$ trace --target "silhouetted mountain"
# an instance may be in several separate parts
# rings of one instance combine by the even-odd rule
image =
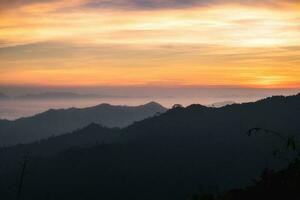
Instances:
[[[201,200],[254,200],[266,200],[270,199],[274,200],[293,199],[300,199],[300,192],[299,188],[300,184],[300,163],[298,158],[289,165],[286,169],[276,172],[273,170],[265,169],[259,178],[255,179],[251,185],[246,187],[247,188],[233,189],[222,194],[210,193],[204,192],[206,193],[199,194],[189,195],[186,200],[194,200],[192,199]]]
[[[223,199],[232,200],[236,200],[240,199],[247,200],[251,200],[255,199],[260,200],[270,199],[274,200],[291,199],[300,199],[300,189],[299,191],[300,183],[300,164],[299,159],[291,163],[287,169],[282,170],[278,172],[271,170],[266,169],[261,175],[259,180],[255,182],[255,184],[244,189],[237,190],[233,190],[225,194]]]
[[[88,147],[101,144],[108,144],[116,142],[120,139],[120,128],[106,128],[98,124],[93,123],[83,128],[73,132],[54,137],[52,137],[25,145],[23,144],[18,145],[4,148],[2,148],[1,161],[7,165],[11,166],[16,164],[17,160],[16,158],[20,158],[26,153],[30,153],[30,156],[43,156],[49,156],[64,150],[74,147]]]
[[[184,199],[187,194],[201,190],[201,187],[218,187],[222,190],[249,185],[252,179],[259,176],[264,168],[280,169],[288,164],[284,161],[273,157],[272,153],[278,146],[282,145],[281,139],[275,135],[261,134],[249,137],[246,133],[250,128],[261,127],[297,137],[299,133],[300,95],[286,97],[278,96],[265,99],[254,103],[236,104],[220,108],[210,108],[199,105],[191,105],[186,108],[176,107],[160,115],[146,119],[119,130],[114,129],[116,137],[108,142],[97,145],[89,143],[89,147],[74,147],[51,156],[34,156],[30,159],[24,187],[22,199],[29,199],[33,200],[47,198],[59,200],[64,199],[80,200],[85,199],[159,199]],[[20,170],[18,164],[5,166],[5,161],[3,165],[0,174],[0,192],[5,199],[12,199],[16,191],[14,185],[20,174],[16,172]],[[61,136],[52,145],[53,150],[59,141]],[[5,158],[5,149],[3,149],[0,158]],[[102,130],[96,129],[95,134],[102,134]],[[71,133],[69,140],[73,140]],[[21,159],[16,157],[15,162]],[[81,135],[85,134],[84,128]]]
[[[13,121],[1,121],[0,126],[0,145],[11,145],[19,143],[27,143],[46,138],[53,135],[58,135],[84,127],[93,122],[100,124],[107,127],[123,127],[127,126],[135,121],[141,120],[159,113],[165,112],[167,109],[154,102],[153,102],[140,106],[131,107],[127,106],[114,106],[107,104],[100,104],[98,106],[80,109],[75,108],[65,109],[60,109],[56,110],[52,109],[32,117],[23,118]]]

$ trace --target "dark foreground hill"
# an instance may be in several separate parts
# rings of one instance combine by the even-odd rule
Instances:
[[[81,200],[86,199],[142,199],[146,200],[175,199],[183,199],[189,194],[208,188],[220,188],[217,190],[224,190],[249,185],[252,179],[258,177],[265,168],[280,169],[288,164],[283,160],[273,157],[272,153],[277,148],[283,148],[281,139],[275,135],[265,134],[260,134],[249,137],[246,133],[250,128],[259,127],[276,131],[288,136],[292,135],[299,136],[300,130],[299,122],[300,110],[300,95],[286,97],[272,97],[253,103],[231,105],[220,108],[209,108],[199,105],[192,105],[186,108],[176,107],[163,114],[137,122],[125,128],[113,131],[116,137],[99,144],[89,142],[83,146],[74,143],[74,147],[48,156],[44,154],[32,156],[29,160],[22,190],[22,199],[54,199],[58,200],[63,199]],[[0,170],[0,194],[6,199],[14,199],[21,169],[16,161],[20,161],[22,157],[14,157],[15,165],[6,166],[5,159],[7,155],[3,149],[0,158],[3,158]],[[101,134],[107,129],[88,132],[88,127],[80,131],[82,135]],[[55,148],[61,142],[63,136],[59,136],[48,148]],[[68,137],[69,142],[73,140],[71,133]],[[31,151],[39,151],[32,147]],[[12,152],[11,148],[7,152]]]
[[[1,161],[7,166],[12,167],[17,164],[24,154],[28,154],[31,157],[43,157],[55,155],[55,154],[69,149],[75,147],[88,147],[105,144],[109,144],[117,142],[120,140],[120,128],[107,128],[97,124],[93,123],[81,129],[77,130],[69,133],[54,137],[52,137],[35,142],[27,144],[21,144],[13,146],[2,148],[0,152],[1,157]]]
[[[123,127],[127,126],[135,121],[138,121],[154,115],[157,113],[161,113],[166,111],[167,109],[156,103],[152,102],[147,104],[135,107],[123,106],[114,106],[107,104],[102,104],[94,107],[79,109],[75,108],[54,110],[52,109],[46,112],[31,117],[23,118],[14,121],[2,120],[0,122],[0,146],[14,145],[20,143],[27,143],[52,136],[70,132],[94,122],[102,125],[106,127]]]
[[[264,170],[260,177],[254,180],[252,184],[244,188],[233,189],[229,191],[222,193],[212,193],[192,194],[187,197],[186,200],[254,200],[268,200],[270,199],[275,200],[296,199],[300,199],[300,189],[299,191],[300,183],[300,162],[299,157],[289,163],[288,167],[284,169],[277,172],[273,170],[267,169]]]

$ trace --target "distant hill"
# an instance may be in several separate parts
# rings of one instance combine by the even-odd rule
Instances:
[[[236,103],[233,101],[221,101],[223,102],[218,102],[208,105],[208,107],[214,107],[218,108],[223,107],[228,105],[232,105]]]
[[[2,93],[0,93],[0,100],[4,99],[8,99],[9,97],[6,95]]]
[[[28,94],[16,97],[16,99],[26,99],[30,100],[43,99],[68,99],[85,98],[98,98],[102,97],[101,95],[91,94],[80,94],[69,92],[43,92],[45,93],[32,94]]]
[[[22,158],[20,152],[29,152],[32,156],[30,160],[29,173],[26,177],[26,185],[23,199],[43,199],[47,193],[49,199],[70,199],[74,200],[91,199],[142,199],[146,200],[159,199],[184,199],[186,195],[207,188],[227,189],[249,185],[252,179],[258,177],[265,167],[280,169],[288,164],[283,160],[274,158],[272,152],[283,143],[277,135],[261,134],[249,137],[246,133],[250,128],[260,127],[280,132],[285,135],[292,135],[299,138],[300,94],[288,97],[279,96],[267,98],[254,103],[236,104],[220,108],[210,108],[200,105],[191,105],[186,108],[176,107],[160,115],[143,120],[121,129],[109,129],[93,124],[81,130],[75,132],[28,145],[22,145],[0,150],[0,163],[3,163],[0,172],[0,192],[5,200],[14,198],[15,190],[11,187],[17,179],[20,169],[18,163]],[[8,158],[13,160],[8,162]]]
[[[12,121],[4,120],[0,121],[0,145],[12,145],[20,143],[27,143],[46,138],[50,136],[58,135],[78,129],[88,125],[89,124],[94,122],[102,125],[106,127],[124,127],[129,125],[135,121],[138,121],[154,115],[158,113],[163,113],[167,109],[154,102],[149,103],[144,105],[132,107],[128,106],[115,106],[107,104],[100,104],[98,106],[80,109],[75,108],[65,109],[58,109],[56,110],[52,109],[40,114],[30,117],[23,118]]]

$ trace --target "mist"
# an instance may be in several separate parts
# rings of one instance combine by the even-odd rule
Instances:
[[[151,101],[154,101],[168,108],[175,104],[180,104],[184,106],[195,104],[209,105],[217,103],[228,102],[242,103],[245,102],[252,102],[269,96],[278,95],[291,95],[299,93],[300,89],[270,89],[236,88],[223,88],[219,87],[213,88],[181,87],[95,87],[23,87],[1,86],[0,91],[8,97],[0,100],[0,118],[12,120],[18,118],[30,116],[52,109],[68,108],[72,107],[81,108],[93,106],[104,103],[108,103],[114,105],[126,105],[133,106],[145,104]],[[42,94],[54,94],[50,97]]]

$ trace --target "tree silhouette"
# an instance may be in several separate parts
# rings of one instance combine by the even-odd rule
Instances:
[[[29,159],[29,158],[28,154],[24,154],[24,155],[21,162],[20,161],[21,168],[21,172],[18,188],[17,194],[17,198],[15,199],[19,200],[21,199],[22,187],[23,187],[24,179],[26,173],[26,169]]]
[[[293,151],[297,151],[297,147],[296,149],[297,143],[294,135],[292,136],[286,136],[281,133],[278,132],[273,130],[262,128],[251,128],[247,133],[247,135],[251,136],[252,134],[262,132],[269,134],[272,134],[277,136],[286,143],[287,150],[288,149]]]

